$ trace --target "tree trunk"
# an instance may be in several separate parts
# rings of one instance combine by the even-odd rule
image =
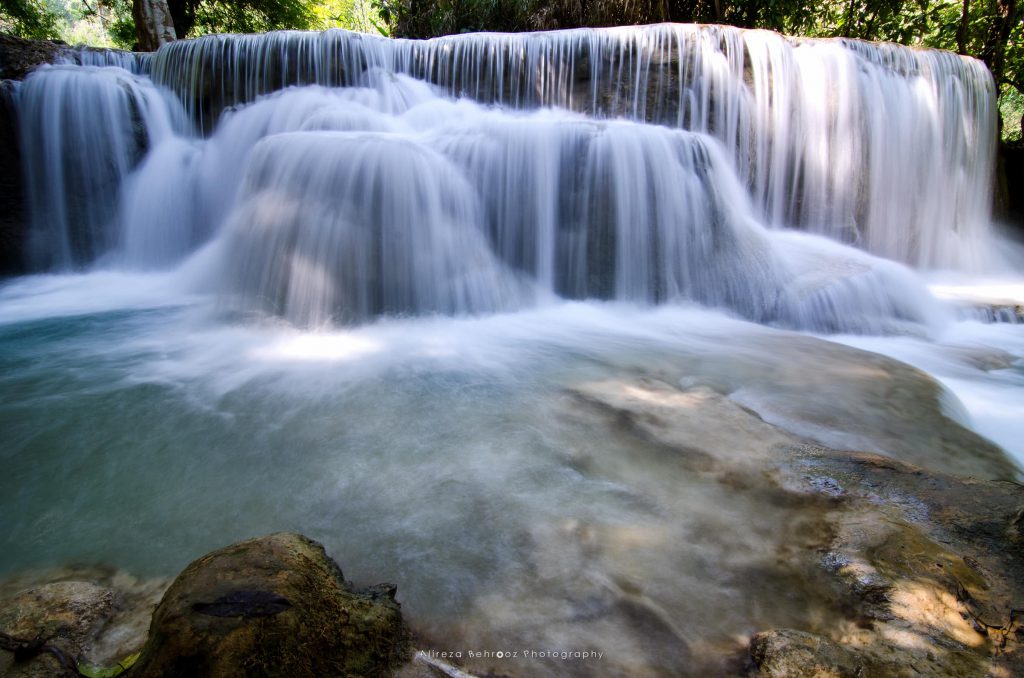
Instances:
[[[980,56],[993,75],[996,84],[997,92],[1004,82],[1005,55],[1010,33],[1018,19],[1018,10],[1016,0],[998,0],[996,7],[997,11],[993,19]]]
[[[167,0],[133,0],[133,15],[135,23],[139,50],[149,52],[156,51],[161,45],[176,39],[176,35]]]
[[[969,0],[963,0],[962,13],[960,23],[957,32],[957,39],[958,53],[962,55],[966,55],[967,34],[969,17]]]
[[[841,34],[842,37],[851,37],[851,26],[853,22],[854,12],[856,0],[850,0],[847,6]]]

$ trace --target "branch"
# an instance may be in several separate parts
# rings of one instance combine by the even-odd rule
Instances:
[[[1024,96],[1024,79],[1012,79],[1004,74],[1004,75],[998,84],[1000,89],[1002,85],[1009,85],[1015,89]]]

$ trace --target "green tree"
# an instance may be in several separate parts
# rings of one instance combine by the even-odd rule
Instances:
[[[59,38],[63,8],[59,3],[54,7],[44,0],[0,0],[0,31],[6,32],[28,38],[43,39],[50,39]]]
[[[300,0],[168,0],[176,32],[182,37],[190,37],[211,33],[248,33],[282,29],[308,29],[314,22],[316,17],[312,10],[312,3]]]

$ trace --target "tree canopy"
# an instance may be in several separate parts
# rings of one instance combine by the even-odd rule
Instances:
[[[45,0],[0,0],[0,30],[28,38],[44,39],[57,37],[58,33],[59,16]]]
[[[212,33],[248,33],[284,29],[323,29],[336,27],[375,32],[380,22],[372,0],[167,0],[177,37],[192,37]],[[29,38],[55,39],[101,46],[110,46],[131,49],[137,40],[133,16],[133,0],[0,0],[0,30]]]

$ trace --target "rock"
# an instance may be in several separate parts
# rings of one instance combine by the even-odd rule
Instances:
[[[613,413],[619,425],[630,427],[643,437],[680,452],[681,460],[695,470],[714,467],[715,463],[725,461],[735,468],[763,462],[771,458],[776,447],[797,444],[798,439],[765,422],[755,414],[705,386],[681,389],[659,380],[642,378],[627,380],[609,380],[579,384],[571,392],[579,401]]]
[[[10,79],[19,80],[40,65],[50,63],[54,63],[64,58],[71,50],[66,44],[52,41],[26,39],[7,34],[0,33],[0,79]]]
[[[51,583],[27,590],[6,601],[0,613],[0,632],[19,639],[41,642],[53,650],[34,653],[22,660],[16,661],[13,654],[5,651],[0,661],[0,669],[6,669],[3,674],[11,678],[63,675],[58,655],[72,662],[112,615],[114,594],[111,590],[90,582],[72,581]]]
[[[122,571],[98,567],[74,568],[19,573],[0,581],[0,631],[21,640],[36,641],[52,649],[40,648],[40,652],[31,652],[16,662],[13,652],[0,652],[0,675],[8,677],[68,675],[67,669],[62,667],[54,650],[70,662],[80,659],[92,665],[110,666],[140,650],[143,646],[152,612],[169,582],[165,579],[138,579]]]
[[[820,563],[846,588],[844,607],[851,623],[834,625],[828,635],[845,647],[855,647],[862,661],[878,669],[865,675],[906,676],[962,676],[1021,675],[1024,670],[1024,627],[1016,610],[1024,609],[1024,553],[1020,548],[1017,527],[1024,508],[1024,490],[1015,482],[968,479],[932,472],[877,455],[829,450],[807,446],[792,450],[794,455],[783,467],[778,479],[790,489],[816,492],[825,478],[844,488],[842,501],[828,516],[835,535]]]
[[[25,39],[0,32],[0,203],[4,208],[0,213],[0,276],[18,275],[26,272],[26,263],[24,254],[27,225],[27,206],[25,197],[17,106],[17,89],[20,81],[40,65],[59,63],[102,63],[127,66],[132,57],[130,53],[114,50],[83,47],[71,47],[61,42]]]
[[[17,110],[17,88],[20,80],[39,65],[58,62],[66,59],[71,50],[64,44],[50,41],[30,40],[0,33],[0,202],[5,208],[0,212],[0,276],[18,275],[25,272],[24,242],[27,229],[27,219],[21,160],[21,148]]]
[[[383,676],[407,658],[407,636],[398,604],[394,599],[394,587],[382,585],[361,591],[353,590],[320,544],[296,534],[280,533],[231,545],[194,561],[176,579],[154,613],[149,639],[132,673],[133,678],[167,678],[199,675],[218,678],[250,676]]]
[[[90,47],[80,45],[73,47],[59,41],[25,39],[0,32],[0,79],[21,80],[40,65],[58,63],[119,65],[127,68],[133,58],[131,54],[122,50]]]
[[[765,360],[766,384],[753,384],[763,397],[722,396],[730,384],[710,369],[687,378],[664,369],[653,375],[579,384],[569,391],[568,411],[603,436],[620,436],[630,463],[616,465],[590,451],[567,459],[574,471],[629,487],[644,487],[643,499],[659,511],[674,514],[673,492],[683,497],[701,489],[681,479],[701,477],[715,480],[731,493],[732,507],[750,499],[763,515],[750,520],[762,547],[774,553],[774,567],[759,558],[747,564],[759,590],[739,587],[745,598],[730,599],[728,585],[695,606],[718,623],[748,598],[771,601],[772,612],[764,616],[752,605],[746,619],[770,630],[756,636],[745,651],[756,676],[942,677],[1024,675],[1024,532],[1024,488],[1015,481],[957,477],[954,472],[984,470],[993,478],[1010,476],[1012,467],[993,446],[942,416],[931,380],[891,360],[829,348],[813,372],[777,370]],[[757,416],[755,406],[774,415],[782,406],[809,422],[825,410],[814,402],[841,385],[849,391],[846,401],[861,419],[859,441],[881,440],[904,458],[813,445]],[[629,560],[646,547],[636,526],[627,533],[593,524],[570,566],[577,572],[599,571],[606,582],[627,581]],[[752,544],[746,525],[710,520],[675,560],[684,563],[689,552],[699,549],[723,571],[739,571],[744,565],[731,545],[708,553],[714,542],[707,533],[722,531]],[[678,568],[675,587],[689,590],[690,601],[679,601],[648,571],[634,580],[639,590],[672,620],[704,591],[682,583],[693,566]],[[697,675],[734,675],[739,671],[725,662],[714,664],[713,652],[725,658],[730,649],[722,643],[700,639],[689,643],[689,656],[671,666],[686,666]],[[663,552],[682,538],[663,525],[660,532],[645,529],[644,540]],[[870,406],[876,400],[890,408],[906,404],[914,419],[886,420]],[[949,347],[964,360],[998,365],[1001,355],[979,356],[973,349]],[[570,540],[552,540],[558,564],[574,554]],[[642,473],[651,471],[676,479],[663,492]],[[667,636],[645,651],[661,658],[674,644]],[[682,512],[689,521],[700,515],[701,505],[691,504]],[[804,614],[788,611],[787,600],[800,601]],[[545,633],[558,629],[557,620],[548,614]],[[599,619],[609,621],[614,606],[604,605]],[[701,586],[714,591],[715,577],[706,575]],[[750,384],[757,370],[739,365]],[[536,561],[536,574],[545,575],[545,561]],[[729,612],[716,607],[723,600],[732,600]],[[543,532],[533,531],[534,543],[543,544]],[[801,349],[809,353],[815,346],[805,341]],[[610,663],[622,653],[609,651]],[[906,461],[920,460],[930,469]]]
[[[1010,145],[1004,142],[999,144],[997,177],[996,204],[997,216],[1017,229],[1018,233],[1024,230],[1024,191],[1019,190],[1024,184],[1024,146],[1019,143]]]
[[[23,186],[18,119],[16,104],[17,82],[3,79],[0,83],[0,203],[6,206],[0,214],[0,276],[17,274],[23,272],[24,266],[23,250],[26,227],[25,203]]]
[[[756,675],[768,678],[852,678],[861,676],[863,671],[862,663],[854,653],[821,636],[789,629],[782,629],[755,634],[750,645],[751,658],[757,670]]]

